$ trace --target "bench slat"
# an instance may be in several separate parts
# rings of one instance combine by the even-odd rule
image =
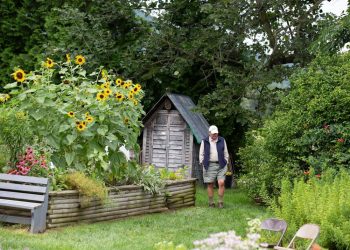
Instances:
[[[22,201],[9,200],[5,199],[0,199],[0,206],[11,207],[19,208],[24,209],[33,209],[33,208],[41,206],[41,203],[26,202]]]
[[[47,187],[43,186],[35,186],[19,184],[8,183],[4,183],[0,182],[0,189],[3,190],[20,191],[22,191],[30,193],[42,193],[42,194],[46,193],[46,191]]]
[[[13,200],[18,200],[35,201],[44,202],[45,196],[46,195],[41,195],[26,193],[20,192],[22,193],[17,192],[3,191],[0,190],[0,198],[5,198]]]
[[[13,223],[27,224],[31,224],[31,218],[25,217],[15,216],[3,214],[0,214],[0,220],[4,222]]]
[[[12,181],[29,183],[47,185],[48,183],[48,178],[37,177],[27,176],[14,175],[6,174],[0,174],[0,180],[8,181]]]

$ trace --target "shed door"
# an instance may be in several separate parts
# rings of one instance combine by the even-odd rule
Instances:
[[[186,130],[187,126],[185,122],[178,111],[174,110],[169,111],[161,110],[154,121],[153,126],[153,136],[152,140],[153,148],[153,152],[151,162],[158,167],[176,168],[182,166],[186,164],[185,153],[185,148],[186,134],[188,134]]]

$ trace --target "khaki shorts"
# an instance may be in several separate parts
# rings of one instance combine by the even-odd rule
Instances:
[[[213,183],[217,180],[225,180],[225,176],[227,171],[227,166],[224,166],[226,167],[220,169],[220,165],[217,163],[209,163],[209,165],[208,170],[203,169],[203,175],[204,183]]]

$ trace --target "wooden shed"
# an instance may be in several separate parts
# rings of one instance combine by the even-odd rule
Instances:
[[[196,107],[190,97],[177,94],[167,93],[161,98],[147,114],[143,120],[144,127],[142,135],[142,144],[141,163],[152,164],[159,168],[166,168],[173,171],[185,166],[189,166],[189,175],[197,179],[202,183],[202,169],[199,165],[199,147],[201,142],[208,134],[208,123],[202,114],[191,111]]]

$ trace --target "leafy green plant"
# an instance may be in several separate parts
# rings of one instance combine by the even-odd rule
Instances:
[[[305,177],[307,181],[303,178],[295,179],[293,183],[286,179],[282,180],[281,194],[276,201],[271,204],[271,209],[277,217],[285,219],[288,223],[287,238],[291,239],[293,233],[302,225],[306,223],[314,223],[320,225],[321,231],[319,242],[323,246],[330,249],[346,249],[350,243],[350,224],[348,219],[350,212],[350,193],[347,191],[350,184],[350,175],[348,170],[342,170],[338,173],[333,169],[329,169],[323,172],[321,176],[315,175],[314,169],[311,169],[309,174]]]
[[[130,162],[125,163],[119,168],[117,182],[113,184],[122,185],[135,184],[140,186],[146,191],[152,194],[159,194],[162,190],[165,184],[161,178],[159,172],[152,166],[140,166],[137,162],[133,161],[128,161]]]
[[[15,108],[18,112],[22,112],[30,122],[32,130],[39,139],[52,149],[52,161],[58,168],[73,169],[99,176],[108,176],[115,178],[120,165],[126,162],[125,155],[118,149],[123,145],[129,149],[137,150],[137,139],[141,125],[140,117],[144,113],[140,102],[143,95],[140,84],[133,84],[131,80],[125,80],[101,67],[94,72],[88,73],[84,68],[87,59],[81,55],[77,55],[73,58],[67,53],[65,62],[56,62],[48,57],[39,70],[27,74],[21,69],[16,69],[13,75],[16,82],[8,84],[4,87],[10,90],[11,99],[4,106],[5,112],[10,108]]]
[[[319,175],[328,168],[340,169],[350,167],[350,153],[348,149],[350,145],[350,113],[346,111],[350,104],[350,87],[348,83],[350,79],[350,53],[341,55],[317,57],[310,66],[297,72],[291,79],[291,91],[281,102],[273,116],[264,123],[263,127],[248,134],[248,143],[239,152],[242,162],[242,169],[245,174],[245,180],[251,184],[250,190],[252,195],[258,195],[265,185],[268,198],[279,193],[281,176],[292,179],[297,176],[302,176],[304,172],[312,167]]]
[[[159,168],[158,170],[160,174],[160,178],[166,180],[180,180],[184,179],[188,177],[188,166],[184,166],[183,168],[178,168],[178,169],[174,171],[166,168]]]
[[[12,107],[8,100],[5,104],[0,102],[0,143],[3,148],[2,152],[8,154],[8,158],[4,155],[8,160],[10,162],[15,162],[19,154],[22,153],[25,148],[25,146],[31,144],[33,141],[33,132],[29,125],[29,118],[24,112],[18,111]]]

